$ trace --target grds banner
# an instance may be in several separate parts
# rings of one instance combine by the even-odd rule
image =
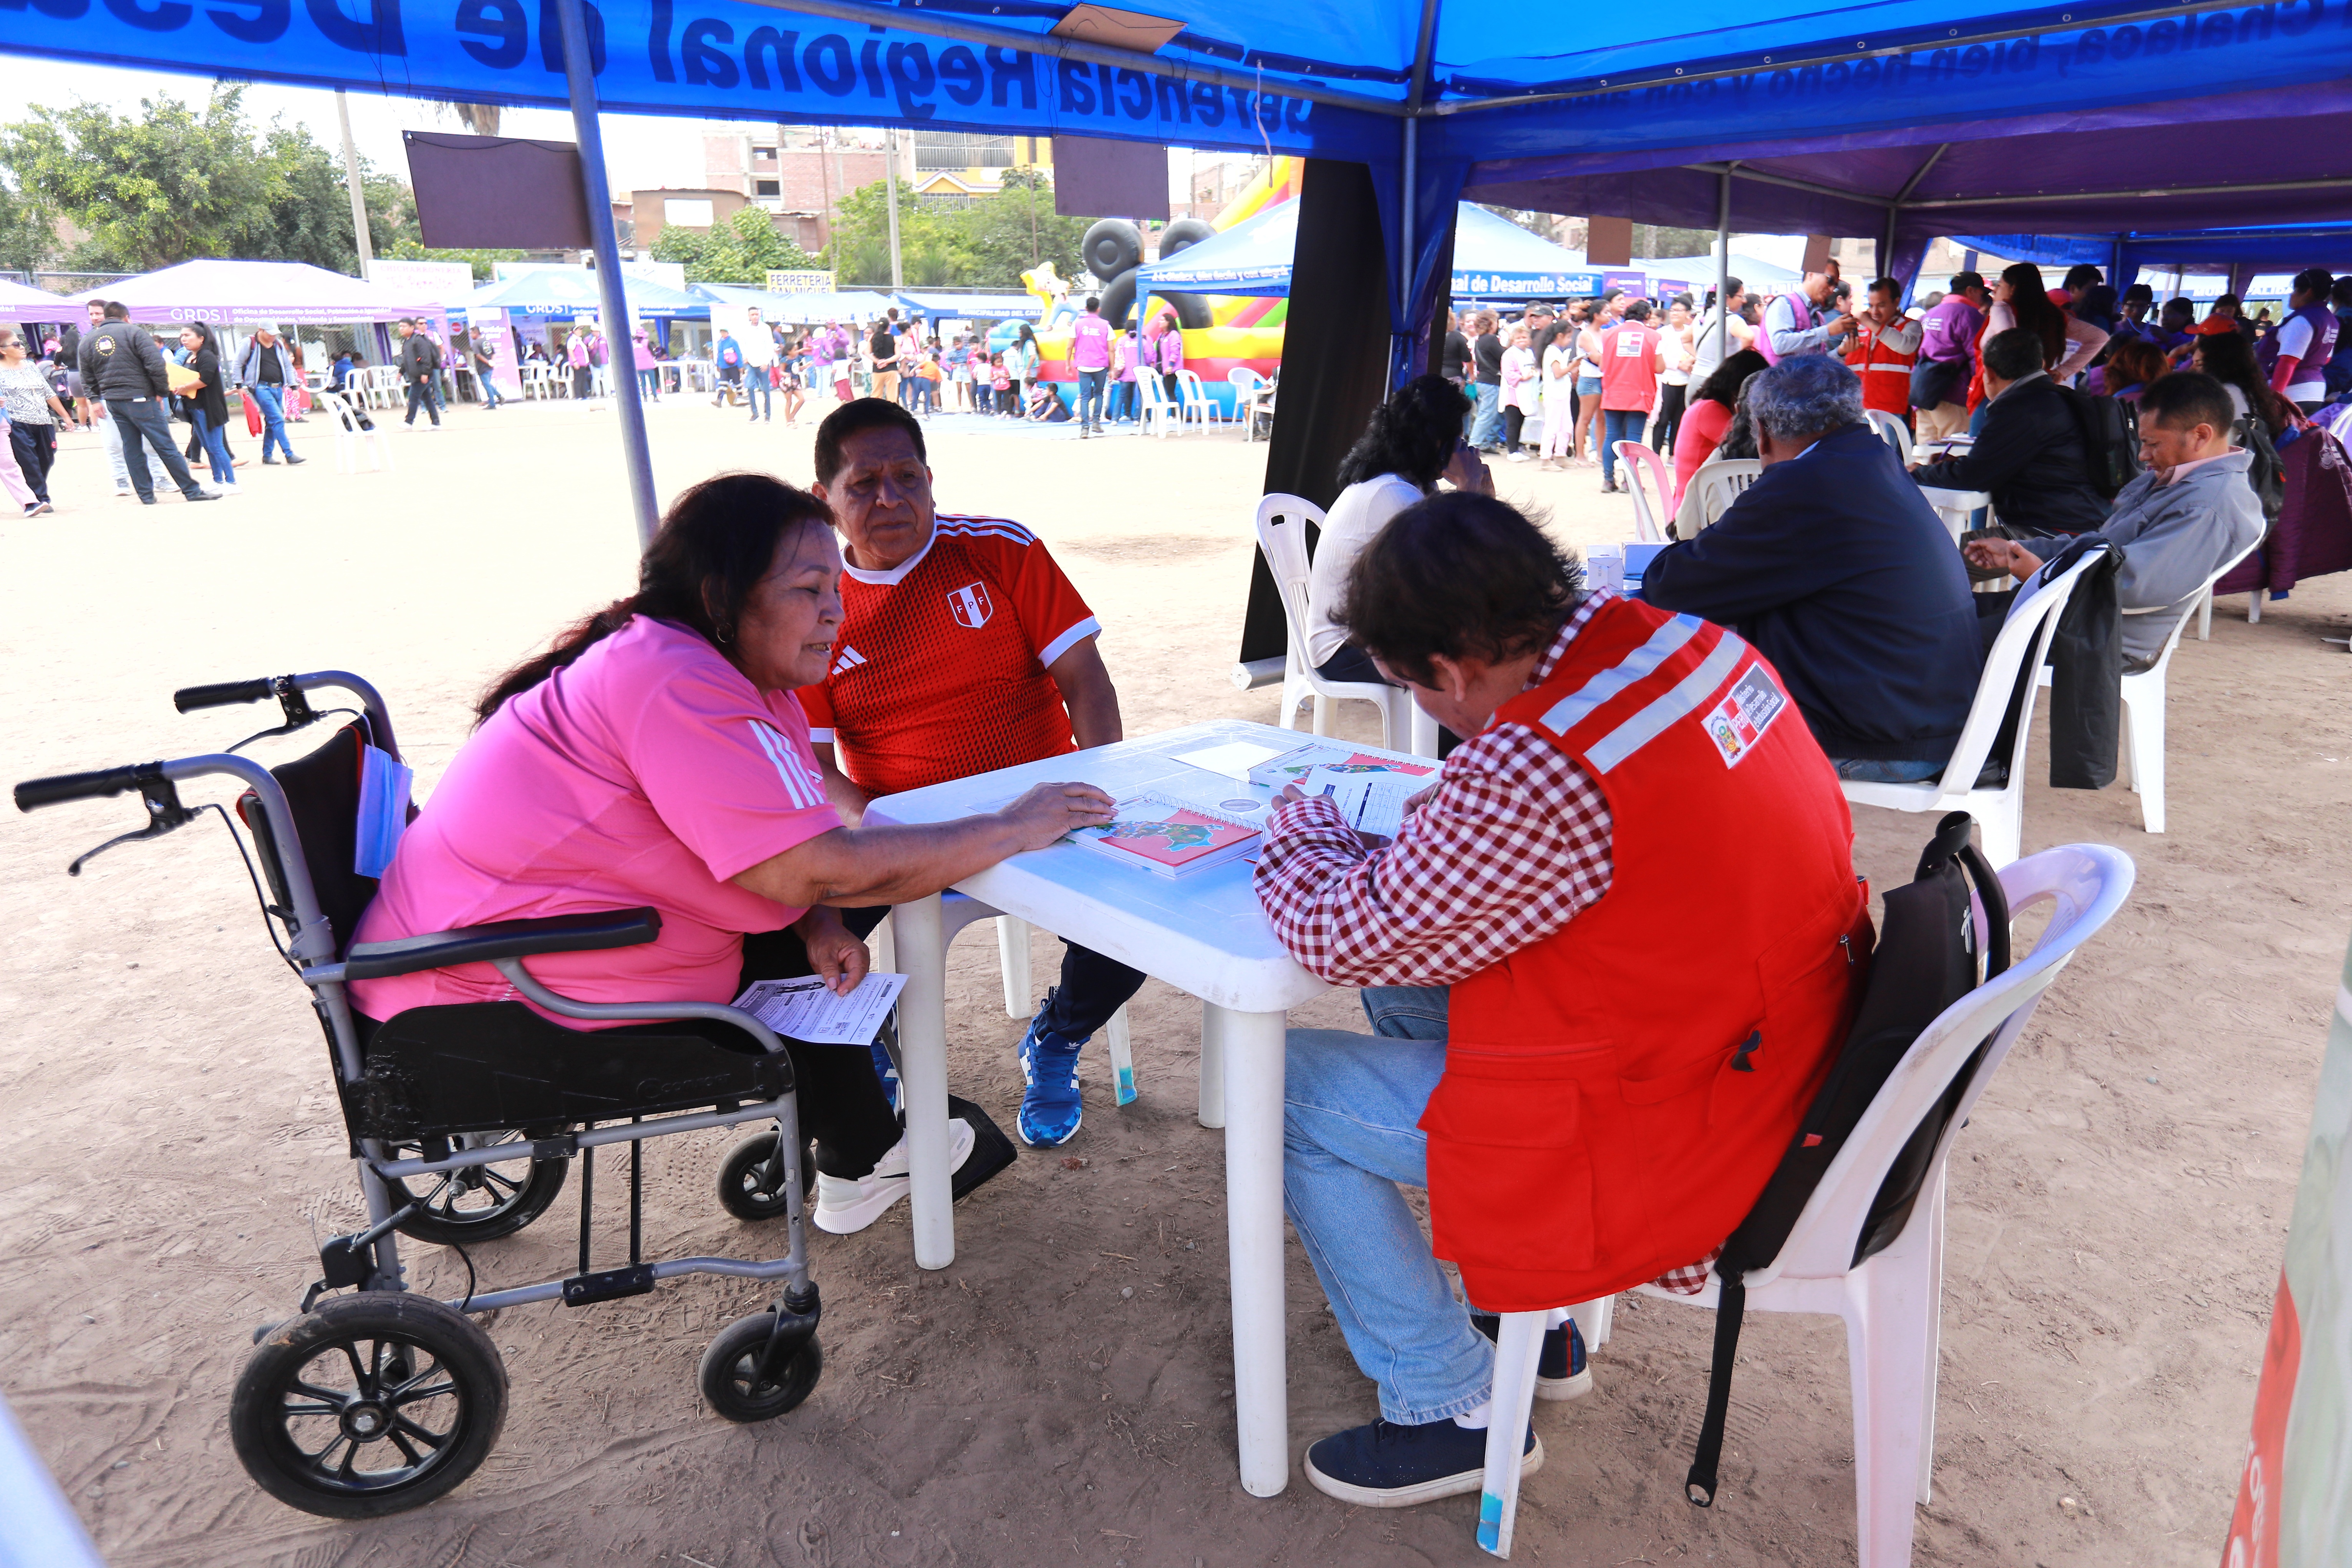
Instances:
[[[2352,955],[2348,953],[2338,988],[2257,1395],[2236,1510],[2223,1552],[2222,1568],[2334,1568],[2352,1561]]]
[[[796,123],[912,124],[1042,135],[1056,132],[1183,145],[1235,147],[1357,159],[1394,156],[1399,130],[1384,117],[1291,97],[866,26],[815,18],[740,0],[595,0],[584,5],[601,109],[611,112],[677,113]],[[439,100],[563,108],[568,104],[561,27],[553,0],[0,0],[0,50],[130,67],[328,86]]]

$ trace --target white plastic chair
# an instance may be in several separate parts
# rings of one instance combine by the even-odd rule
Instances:
[[[1675,517],[1678,537],[1687,541],[1719,519],[1739,494],[1759,477],[1763,469],[1760,459],[1711,458],[1695,472]]]
[[[989,917],[995,921],[1004,1007],[1009,1017],[1026,1021],[1035,1016],[1035,1002],[1031,981],[1030,927],[1024,920],[1004,914],[961,892],[950,890],[942,894],[942,948],[950,943],[965,926]],[[1116,1104],[1124,1107],[1137,1100],[1129,1007],[1124,1004],[1105,1026],[1104,1037],[1113,1072]],[[896,973],[894,931],[887,919],[872,935],[874,963],[877,973]]]
[[[1900,461],[1907,467],[1912,458],[1913,437],[1910,428],[1904,421],[1892,414],[1875,409],[1865,411],[1866,418],[1882,439],[1895,448]]]
[[[1156,434],[1161,437],[1181,431],[1181,409],[1168,400],[1157,374],[1139,373],[1137,383],[1141,399],[1140,431],[1147,435]]]
[[[1286,616],[1287,654],[1278,723],[1285,729],[1295,728],[1299,703],[1313,698],[1312,732],[1319,737],[1330,734],[1330,706],[1338,700],[1360,700],[1375,704],[1381,711],[1383,748],[1404,751],[1410,744],[1412,702],[1403,689],[1375,682],[1331,682],[1318,677],[1307,657],[1306,628],[1308,622],[1310,560],[1303,529],[1308,520],[1321,527],[1326,514],[1313,503],[1297,496],[1276,493],[1264,497],[1255,513],[1255,532],[1279,589]]]
[[[1226,379],[1234,391],[1236,416],[1243,424],[1245,443],[1254,441],[1257,415],[1271,414],[1273,387],[1271,384],[1255,371],[1246,367],[1236,367],[1227,373]]]
[[[1930,1501],[1943,1258],[1946,1163],[1953,1140],[2059,972],[2124,903],[2137,875],[2130,858],[2105,845],[2073,845],[2047,850],[2002,869],[2000,879],[2012,913],[2047,899],[2057,906],[2032,952],[1948,1008],[1914,1043],[1832,1161],[1771,1265],[1746,1275],[1747,1310],[1835,1315],[1846,1323],[1853,1405],[1859,1568],[1908,1568],[1917,1506]],[[1504,1314],[1498,1335],[1486,1476],[1476,1535],[1482,1549],[1509,1557],[1525,1438],[1546,1311]],[[1864,1224],[1895,1158],[1963,1072],[1969,1073],[1903,1233],[1856,1268],[1852,1261]],[[1675,1295],[1643,1285],[1637,1293],[1713,1310],[1719,1302],[1720,1280],[1711,1275],[1698,1296]],[[1570,1309],[1580,1324],[1597,1320],[1605,1338],[1609,1302]]]
[[[314,394],[317,407],[329,414],[334,423],[337,470],[342,473],[357,473],[361,452],[365,451],[371,470],[393,471],[394,465],[392,445],[383,428],[364,429],[350,399],[329,389]]]
[[[2213,573],[2202,589],[2185,605],[2151,610],[2125,610],[2125,616],[2176,614],[2178,617],[2157,661],[2144,672],[2126,672],[2121,677],[2122,717],[2121,758],[2126,784],[2139,795],[2145,831],[2154,835],[2166,832],[2165,776],[2167,668],[2191,616],[2210,609],[2211,586],[2260,545],[2259,538]]]
[[[1985,856],[1997,868],[2008,865],[2021,854],[2025,765],[2039,672],[2061,615],[2076,582],[2101,553],[2094,550],[2063,574],[2011,608],[1985,661],[1976,696],[1953,754],[1939,779],[1906,784],[1841,781],[1847,802],[1913,812],[1969,811],[1979,822]],[[2038,672],[2025,680],[2004,784],[1991,789],[1976,785],[2000,729],[2022,669]]]
[[[1213,398],[1209,395],[1198,374],[1188,369],[1177,372],[1182,417],[1186,422],[1197,424],[1205,431],[1223,420],[1222,410]]]
[[[1634,510],[1637,539],[1644,542],[1668,542],[1662,522],[1666,497],[1671,494],[1671,478],[1664,459],[1655,450],[1643,443],[1621,440],[1614,444],[1614,455],[1621,468],[1625,472]]]

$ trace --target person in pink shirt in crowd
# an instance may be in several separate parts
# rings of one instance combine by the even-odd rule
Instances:
[[[1178,374],[1183,367],[1184,353],[1181,330],[1175,316],[1164,313],[1154,320],[1155,331],[1148,335],[1144,345],[1147,362],[1160,373],[1162,395],[1171,405],[1181,404]]]
[[[630,948],[533,958],[532,973],[555,991],[584,1002],[730,1002],[752,980],[814,974],[845,995],[866,976],[870,955],[836,910],[921,899],[1003,859],[1111,817],[1110,797],[1087,784],[1039,784],[996,813],[926,826],[846,827],[828,798],[796,689],[824,680],[842,616],[841,558],[824,501],[766,475],[727,474],[680,495],[643,557],[637,591],[583,621],[488,688],[478,726],[404,835],[354,940],[383,942],[467,925],[651,905],[663,916],[656,941]],[[803,1127],[816,1141],[816,1225],[838,1235],[867,1226],[909,1186],[901,1131],[867,1050],[788,1042]],[[408,1007],[520,999],[492,964],[477,963],[352,984],[362,1038]],[[701,1032],[740,1049],[743,1037],[721,1025],[676,1022],[624,1026],[637,1033]],[[969,1120],[951,1126],[951,1154],[960,1166],[975,1142]]]
[[[1112,386],[1110,417],[1112,422],[1133,422],[1138,416],[1137,367],[1141,356],[1139,341],[1129,333],[1120,332],[1115,338],[1113,347]]]
[[[1099,314],[1099,298],[1091,296],[1086,300],[1085,313],[1075,322],[1069,361],[1079,375],[1078,414],[1082,438],[1102,432],[1103,403],[1111,357],[1111,327]]]

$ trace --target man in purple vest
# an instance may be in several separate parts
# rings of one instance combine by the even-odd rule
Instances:
[[[2335,279],[2328,268],[2314,267],[2297,274],[2293,281],[2287,321],[2257,347],[2256,357],[2269,375],[2272,388],[2307,415],[2315,414],[2328,398],[2325,372],[2336,348],[2339,323],[2329,303]]]
[[[1105,388],[1111,360],[1111,326],[1099,315],[1099,298],[1087,297],[1084,314],[1075,322],[1070,355],[1072,366],[1078,372],[1079,386],[1078,410],[1082,438],[1101,432]]]
[[[1914,367],[1911,401],[1916,413],[1916,439],[1925,443],[1967,433],[1968,425],[1967,394],[1975,373],[1979,340],[1984,328],[1990,296],[1979,273],[1969,269],[1953,276],[1946,297],[1924,314],[1919,358]]]

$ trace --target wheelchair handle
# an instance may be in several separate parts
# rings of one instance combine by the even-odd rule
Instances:
[[[155,762],[29,780],[17,784],[13,790],[16,805],[22,812],[72,800],[107,796],[140,790],[142,780],[162,778],[163,763]]]
[[[185,713],[202,709],[260,701],[273,696],[273,683],[268,678],[187,687],[174,691],[173,700],[177,712]]]

